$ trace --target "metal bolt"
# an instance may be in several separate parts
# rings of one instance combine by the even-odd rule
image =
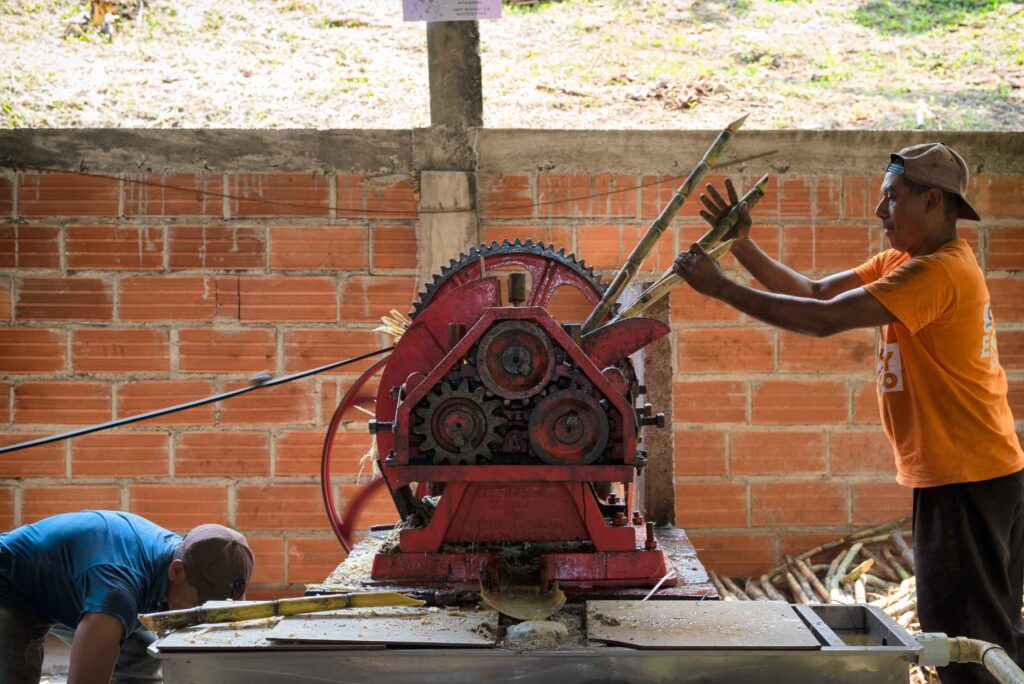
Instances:
[[[647,393],[647,387],[645,384],[642,384],[638,385],[638,394],[641,395],[646,395]]]
[[[508,296],[510,303],[514,306],[520,306],[526,299],[526,273],[514,272],[508,275]]]
[[[641,426],[653,426],[659,428],[664,428],[666,424],[665,414],[660,412],[652,416],[642,416],[639,421]]]
[[[371,434],[377,434],[381,432],[391,432],[394,426],[392,422],[380,421],[372,418],[368,423],[368,429]]]
[[[617,505],[619,501],[617,494],[613,493],[609,493],[607,497],[608,504],[613,505]]]
[[[613,526],[619,527],[626,526],[627,522],[626,517],[624,512],[619,511],[615,513],[613,520]]]
[[[633,525],[640,525],[644,524],[644,519],[639,511],[634,511],[632,521]]]
[[[658,548],[657,542],[654,535],[654,524],[651,520],[645,523],[646,537],[644,546],[646,550],[654,550]]]

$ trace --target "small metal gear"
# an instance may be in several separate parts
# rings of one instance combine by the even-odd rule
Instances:
[[[432,282],[426,284],[424,290],[419,293],[409,317],[413,319],[428,306],[439,289],[454,278],[468,269],[476,269],[476,277],[479,277],[480,260],[483,259],[488,269],[515,264],[515,259],[532,256],[539,257],[555,262],[587,282],[601,296],[608,285],[601,283],[601,276],[573,254],[566,254],[565,249],[556,250],[553,246],[530,240],[523,242],[518,239],[513,242],[506,240],[500,244],[496,241],[490,244],[472,248],[468,254],[460,254],[458,259],[452,259],[449,264],[433,277]],[[501,257],[509,257],[509,263],[503,263]]]
[[[411,431],[421,437],[420,452],[432,451],[434,464],[476,464],[479,460],[490,458],[492,446],[501,446],[502,438],[497,432],[497,428],[505,423],[505,418],[499,414],[503,403],[497,398],[487,398],[483,385],[471,390],[469,379],[463,379],[457,384],[445,381],[427,395],[414,410],[415,416],[420,420]]]

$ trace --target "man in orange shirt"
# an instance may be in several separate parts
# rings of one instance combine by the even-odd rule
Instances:
[[[919,617],[922,630],[976,638],[1000,644],[1020,664],[1024,658],[1024,625],[1021,618],[1024,554],[1024,461],[1007,401],[1007,379],[998,361],[993,316],[983,275],[968,244],[957,236],[956,219],[981,220],[965,198],[968,166],[956,152],[940,142],[908,147],[890,157],[876,210],[891,248],[857,267],[819,280],[808,279],[765,254],[750,238],[751,221],[745,205],[732,232],[734,256],[769,292],[743,286],[728,279],[697,244],[678,256],[674,268],[698,292],[721,300],[745,313],[773,325],[803,334],[826,336],[854,328],[882,326],[877,368],[877,389],[884,430],[894,448],[899,483],[913,488],[913,530]],[[704,218],[714,224],[738,202],[735,188],[727,180],[728,202],[709,184]],[[939,669],[943,683],[996,681],[976,665],[952,665]]]

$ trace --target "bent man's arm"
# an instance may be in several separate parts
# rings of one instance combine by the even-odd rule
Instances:
[[[76,629],[71,649],[68,684],[109,684],[120,650],[120,644],[123,634],[123,629],[120,621],[109,615],[98,613],[88,613],[83,618]]]
[[[675,262],[674,270],[699,293],[716,298],[751,316],[777,327],[796,332],[821,337],[856,328],[880,326],[897,320],[888,310],[862,287],[847,290],[827,300],[762,291],[739,284],[726,277],[716,262],[710,259],[698,245],[694,244],[689,251],[681,254]]]
[[[748,238],[734,241],[730,251],[740,263],[759,283],[772,292],[798,297],[822,300],[829,300],[842,293],[862,286],[862,282],[853,270],[849,270],[817,280],[809,278],[770,257],[753,241]]]

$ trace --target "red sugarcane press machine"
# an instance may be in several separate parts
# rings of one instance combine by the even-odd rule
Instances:
[[[604,288],[597,276],[574,256],[540,243],[515,241],[475,248],[435,276],[414,306],[410,323],[384,366],[376,398],[375,418],[369,425],[376,438],[380,469],[402,518],[397,549],[377,553],[372,565],[372,580],[392,584],[450,585],[497,580],[548,586],[556,581],[564,587],[654,585],[670,574],[665,555],[642,516],[635,484],[646,463],[641,437],[644,426],[665,426],[664,416],[639,403],[643,393],[629,356],[670,331],[667,325],[644,317],[618,321],[581,336],[581,324],[558,322],[546,308],[559,288],[572,288],[591,306],[599,304]]]

